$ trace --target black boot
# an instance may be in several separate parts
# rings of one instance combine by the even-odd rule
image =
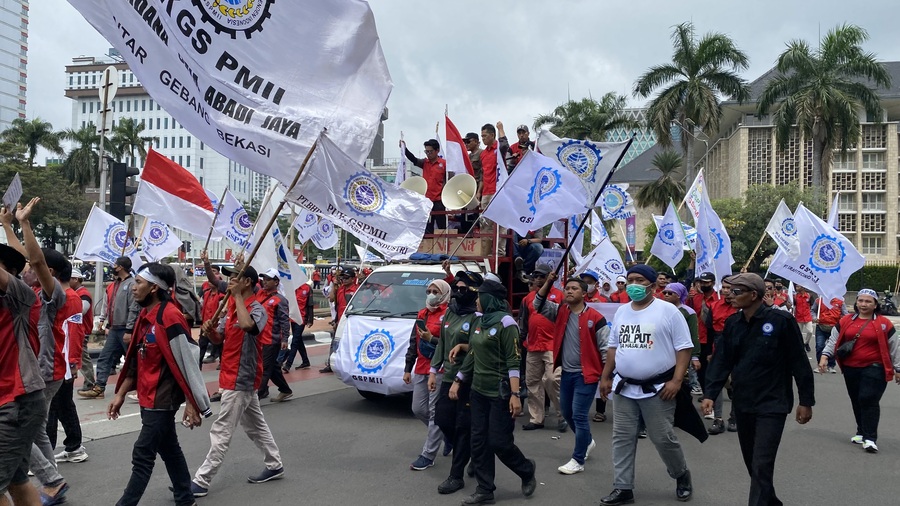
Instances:
[[[690,471],[686,470],[683,475],[676,480],[676,499],[683,502],[690,500],[692,493],[692,483]]]
[[[600,499],[600,506],[614,506],[634,503],[634,496],[632,490],[614,489],[610,494]]]

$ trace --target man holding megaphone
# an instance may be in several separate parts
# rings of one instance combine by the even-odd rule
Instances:
[[[431,217],[425,229],[425,234],[432,234],[435,228],[446,229],[446,215],[435,215],[434,212],[443,212],[445,208],[441,200],[441,195],[446,179],[446,161],[438,156],[440,149],[440,143],[435,139],[430,139],[424,143],[426,159],[419,159],[406,147],[405,154],[408,160],[418,167],[422,169],[422,177],[427,181],[427,187],[425,195],[433,204]]]

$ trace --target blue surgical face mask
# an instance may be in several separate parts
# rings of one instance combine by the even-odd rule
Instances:
[[[638,284],[628,284],[626,287],[626,291],[630,299],[636,302],[639,302],[645,299],[649,294],[648,287]]]

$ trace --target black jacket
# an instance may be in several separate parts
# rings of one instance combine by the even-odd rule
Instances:
[[[714,399],[719,395],[729,375],[732,379],[734,407],[736,411],[746,413],[789,413],[794,405],[792,379],[796,381],[800,405],[814,406],[814,378],[803,344],[798,324],[792,315],[782,310],[762,305],[748,321],[744,317],[744,313],[740,311],[726,319],[723,335],[715,350],[706,375],[705,398]]]

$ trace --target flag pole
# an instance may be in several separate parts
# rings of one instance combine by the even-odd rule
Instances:
[[[301,165],[287,190],[286,195],[295,187],[300,177],[304,171],[310,159],[318,144],[318,138],[313,144],[303,160]],[[253,249],[248,257],[241,266],[240,271],[237,277],[242,277],[247,266],[249,266],[264,241],[256,240]],[[287,200],[283,199],[278,205],[272,216],[266,225],[261,237],[266,235],[277,220],[279,214],[285,205]],[[230,291],[227,291],[211,320],[218,320],[228,301],[231,295]]]
[[[125,227],[126,231],[126,234],[121,251],[120,256],[124,256],[128,244],[127,242],[131,234],[130,235],[129,230],[132,228],[127,226]],[[134,215],[132,213],[130,220],[133,226],[133,217]],[[125,223],[123,219],[123,224]],[[136,243],[135,245],[135,250],[136,248]]]
[[[618,159],[594,197],[592,201],[592,207],[600,198],[604,189],[608,184],[619,165],[633,142],[635,138],[635,134],[633,134],[624,150],[620,154]],[[581,233],[591,212],[585,212],[584,216],[572,237],[563,254],[562,258],[565,259],[570,252],[577,238],[579,233]],[[555,272],[558,275],[564,262],[560,262],[557,266]]]
[[[255,232],[256,227],[258,224],[258,219],[253,223],[249,232],[247,236],[248,239],[241,246],[241,248],[235,258],[243,254],[246,249],[248,243],[249,243]],[[267,192],[264,199],[262,204],[259,209],[261,210],[268,206],[271,199],[272,194],[274,193],[275,185],[272,185]]]
[[[631,252],[628,243],[627,236],[624,229],[621,224],[621,220],[616,220],[619,228],[623,236],[623,240],[625,241],[625,249],[630,262],[634,263],[635,261],[634,257]],[[652,258],[652,253],[651,256]]]
[[[74,250],[74,252],[78,252],[84,235],[84,228],[80,234]],[[91,211],[89,211],[89,215],[87,221],[86,219],[85,224],[89,222],[91,214],[93,213],[94,208],[97,208],[98,206],[97,202],[93,202],[92,205]],[[83,265],[84,264],[89,262],[82,261]]]
[[[137,249],[139,245],[144,232],[150,220],[148,217],[144,216],[144,220],[137,236],[135,239],[135,249],[137,252]]]
[[[751,254],[748,258],[741,271],[742,272],[746,272],[746,270],[752,261],[766,236],[766,231],[764,230],[759,240]]]
[[[216,225],[218,218],[223,206],[224,198],[226,197],[228,189],[227,184],[219,200],[215,215],[213,219],[202,251],[207,251],[215,225]]]

